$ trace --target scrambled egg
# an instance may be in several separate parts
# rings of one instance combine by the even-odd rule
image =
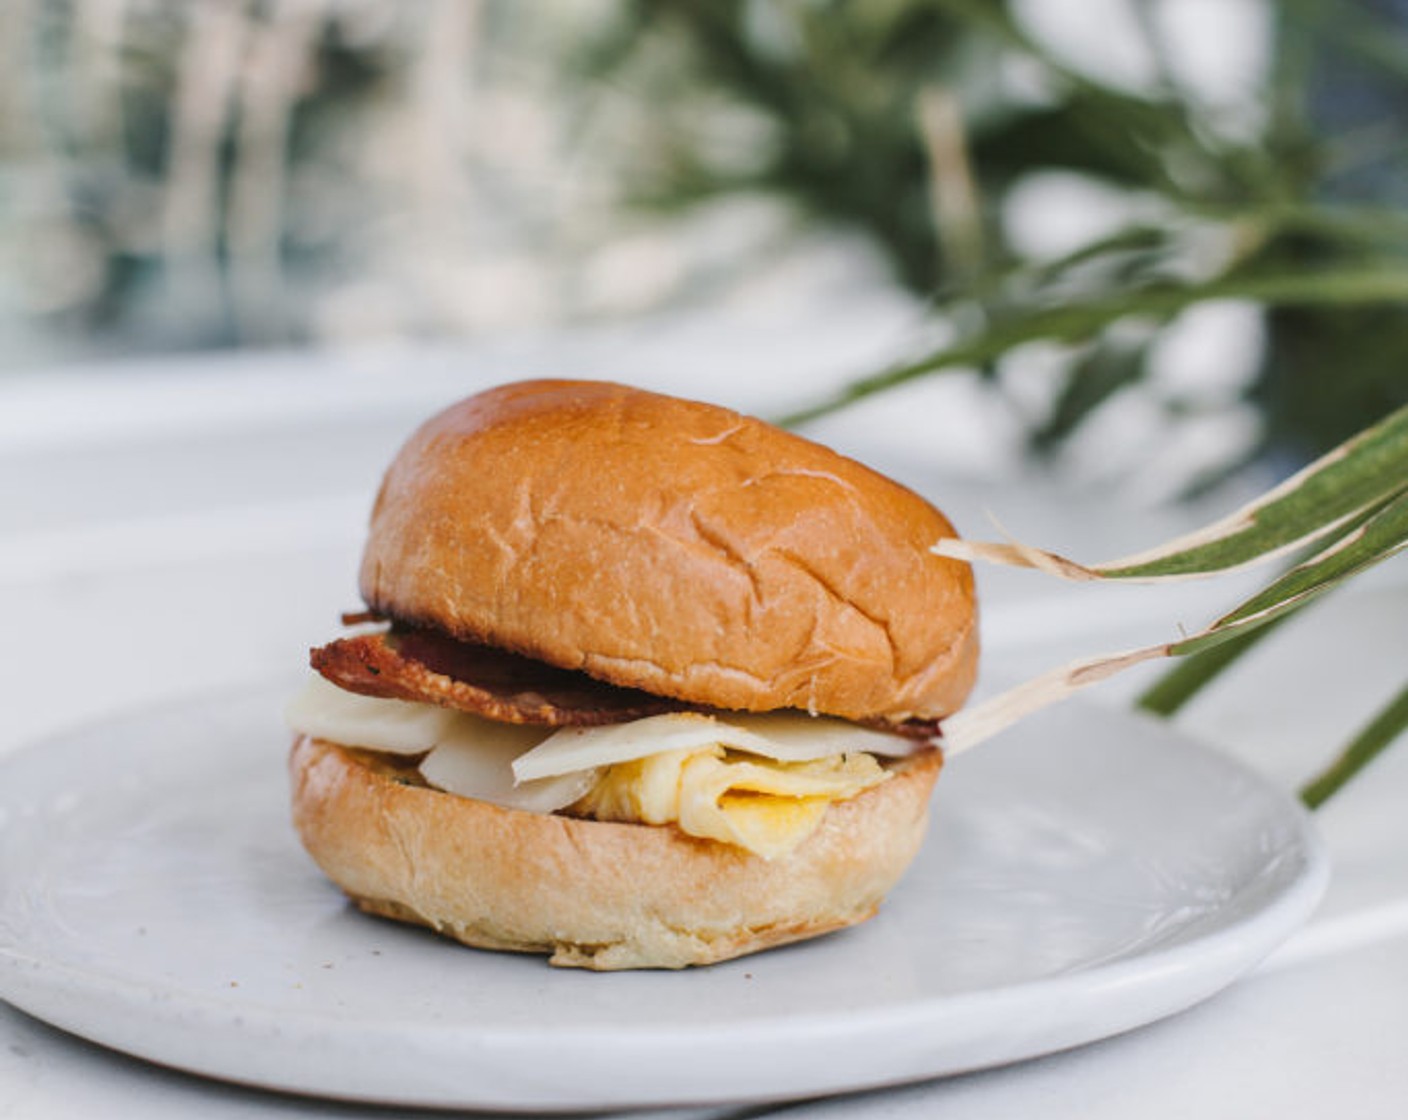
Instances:
[[[800,762],[782,762],[731,752],[715,746],[664,752],[607,767],[589,792],[570,808],[574,813],[599,819],[660,825],[674,823],[687,833],[738,845],[768,860],[789,853],[816,830],[829,802],[852,797],[891,777],[869,754],[847,754]]]

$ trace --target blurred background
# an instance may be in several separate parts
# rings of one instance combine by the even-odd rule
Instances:
[[[815,385],[794,370],[785,405],[806,410],[847,394],[862,398],[888,378],[904,387],[942,373],[972,384],[984,437],[1029,452],[1050,468],[1161,499],[1199,493],[1254,461],[1283,472],[1408,400],[1408,148],[1408,3],[1241,0],[713,0],[607,0],[527,4],[484,0],[6,0],[0,17],[0,371],[197,351],[442,345],[683,315],[728,329],[851,319],[868,343]]]

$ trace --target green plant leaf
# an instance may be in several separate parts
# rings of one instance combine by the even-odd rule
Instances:
[[[1165,575],[1178,576],[1230,570],[1308,543],[1381,501],[1408,492],[1408,409],[1406,405],[1372,428],[1346,442],[1259,499],[1213,527],[1204,539],[1186,538],[1152,554],[1101,566],[1100,573],[1108,578],[1136,578]]]
[[[1354,737],[1332,764],[1301,789],[1301,798],[1309,808],[1318,808],[1379,754],[1408,727],[1408,684],[1405,684],[1393,699],[1364,727]]]
[[[1269,635],[1290,616],[1289,612],[1261,626],[1247,631],[1227,641],[1180,660],[1139,696],[1136,705],[1151,713],[1165,717],[1173,715],[1216,678]]]
[[[1272,490],[1218,522],[1152,550],[1126,558],[1090,566],[1016,542],[998,543],[946,540],[935,546],[936,553],[956,559],[981,560],[1014,566],[1035,568],[1070,579],[1162,580],[1192,578],[1233,570],[1314,542],[1381,503],[1408,492],[1408,409],[1407,405],[1329,453]],[[1391,515],[1373,534],[1376,541],[1395,520]]]
[[[1302,274],[1229,275],[1199,284],[1149,286],[1101,298],[1009,309],[1003,316],[988,323],[985,330],[924,357],[850,382],[832,395],[780,418],[777,423],[791,427],[825,416],[872,395],[940,371],[981,366],[1028,342],[1050,341],[1074,344],[1090,341],[1115,322],[1132,317],[1166,319],[1198,303],[1214,300],[1243,299],[1274,306],[1349,306],[1408,302],[1408,269],[1375,265],[1361,268],[1328,269]]]
[[[1034,428],[1031,437],[1033,446],[1037,451],[1051,452],[1067,438],[1086,416],[1123,389],[1138,382],[1143,377],[1148,345],[1106,344],[1097,346],[1079,358],[1071,368],[1048,419]]]
[[[1279,578],[1213,623],[1206,631],[1173,644],[1169,649],[1176,656],[1192,654],[1226,640],[1235,633],[1267,623],[1408,547],[1408,488],[1363,517],[1329,545]]]

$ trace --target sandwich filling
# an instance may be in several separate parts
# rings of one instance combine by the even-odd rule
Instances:
[[[891,777],[882,760],[901,758],[930,747],[929,742],[797,712],[758,714],[669,711],[597,726],[512,722],[423,700],[359,694],[315,674],[285,711],[288,724],[299,734],[414,762],[419,779],[441,791],[519,809],[652,825],[673,825],[688,834],[736,845],[768,860],[791,852],[816,830],[829,803],[854,797]]]

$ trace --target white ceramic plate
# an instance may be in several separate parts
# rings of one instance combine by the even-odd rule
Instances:
[[[1010,1062],[1105,1037],[1183,1009],[1228,984],[1307,918],[1325,885],[1326,861],[1298,806],[1234,764],[1134,715],[1070,703],[955,761],[940,781],[935,826],[920,859],[877,918],[858,929],[723,965],[678,973],[594,974],[550,969],[541,958],[479,952],[352,911],[306,859],[286,822],[281,687],[129,717],[28,750],[0,765],[0,995],[32,1014],[89,1039],[164,1064],[228,1080],[333,1097],[405,1104],[544,1110],[780,1099],[896,1083]]]

